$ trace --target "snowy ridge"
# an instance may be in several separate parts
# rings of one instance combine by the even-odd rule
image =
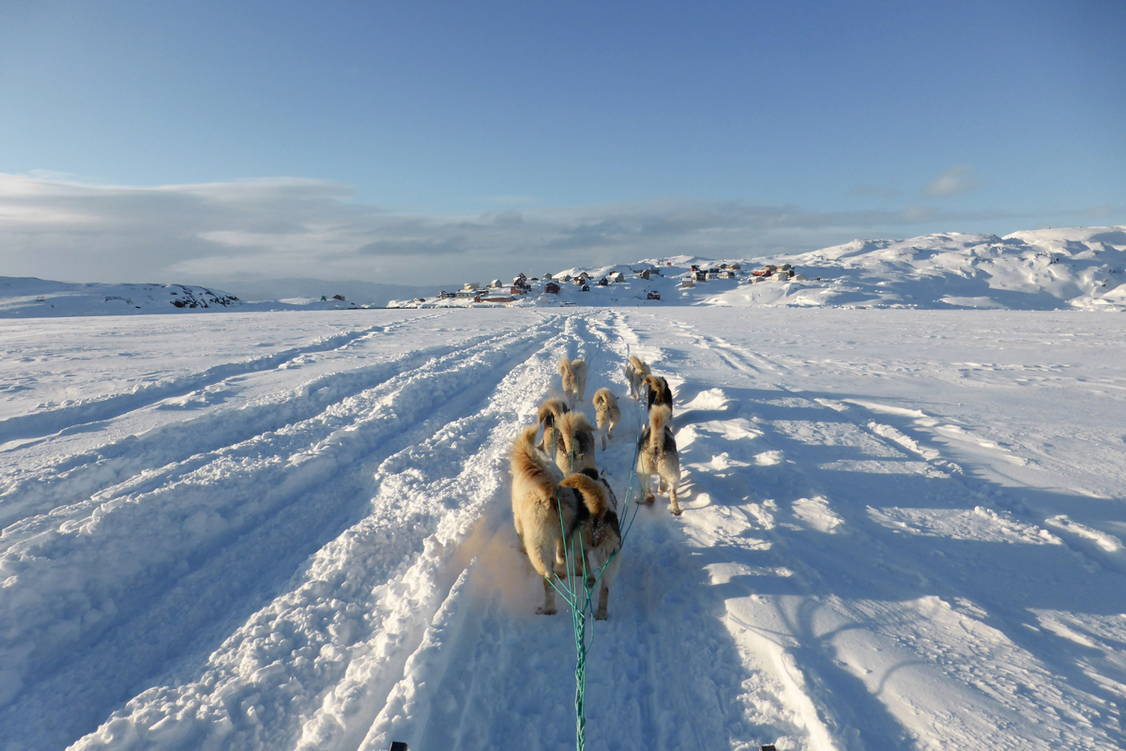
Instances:
[[[609,621],[596,623],[588,668],[588,749],[730,748],[799,751],[977,746],[1009,750],[1061,746],[1108,751],[1122,745],[1126,626],[1126,476],[1120,460],[1126,384],[1118,366],[1126,341],[1116,317],[996,311],[762,310],[747,327],[722,308],[358,311],[270,316],[176,317],[151,330],[152,317],[72,319],[28,340],[25,326],[0,327],[4,351],[33,357],[38,371],[0,394],[0,741],[0,749],[386,749],[396,739],[415,749],[573,748],[573,649],[568,618],[534,616],[540,588],[517,547],[508,498],[507,456],[512,440],[558,383],[554,365],[563,353],[591,364],[588,393],[605,384],[622,398],[623,424],[599,461],[622,499],[642,412],[627,396],[622,367],[627,350],[646,358],[674,387],[684,515],[672,517],[663,498],[639,512],[611,598]],[[218,340],[206,358],[179,345],[206,333]],[[85,379],[89,398],[68,408],[60,393]]]
[[[561,288],[558,294],[544,293],[545,280],[537,280],[528,293],[505,306],[639,306],[697,305],[775,307],[858,307],[939,309],[1126,310],[1126,227],[1092,227],[1017,232],[1004,237],[953,233],[929,235],[902,240],[860,240],[815,251],[752,259],[706,259],[682,255],[641,260],[634,263],[588,268],[571,267],[551,274]],[[505,299],[507,288],[500,294],[482,288],[479,303],[472,297],[393,301],[391,307],[468,307],[499,304],[489,302],[490,294]],[[691,268],[714,269],[725,263],[742,267],[732,278],[695,279]],[[756,277],[751,272],[764,264],[791,264],[797,273],[784,280],[779,275]],[[622,283],[598,286],[597,281],[617,271],[626,278]],[[565,280],[585,272],[590,276],[587,291],[582,291],[578,282]],[[648,280],[638,276],[645,269],[654,272]]]

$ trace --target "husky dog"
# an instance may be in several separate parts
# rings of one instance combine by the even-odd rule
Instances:
[[[617,400],[613,393],[607,388],[600,388],[593,394],[592,401],[595,411],[595,416],[597,428],[601,433],[601,448],[605,451],[607,439],[612,439],[614,429],[620,421],[621,415]]]
[[[671,427],[671,410],[667,405],[657,404],[649,409],[648,424],[644,427],[638,442],[638,453],[636,469],[643,490],[645,494],[644,502],[652,504],[654,497],[651,488],[651,476],[656,474],[659,478],[658,492],[668,492],[671,512],[675,515],[681,515],[681,509],[677,501],[676,490],[680,474],[680,469],[677,448]]]
[[[640,399],[643,382],[646,376],[650,374],[650,366],[634,355],[630,355],[625,370],[625,374],[629,385],[630,397],[636,400]]]
[[[544,400],[539,408],[537,416],[538,422],[544,431],[539,447],[549,456],[555,453],[558,436],[558,431],[556,427],[556,423],[562,415],[570,411],[569,407],[560,399],[552,399]]]
[[[532,567],[543,580],[544,603],[535,610],[538,614],[550,615],[556,612],[554,590],[551,581],[553,574],[565,569],[564,535],[573,531],[579,513],[578,502],[573,491],[559,488],[561,476],[534,444],[537,427],[533,426],[523,430],[513,446],[510,459],[512,477],[512,502],[514,525]]]
[[[587,372],[586,362],[580,359],[570,360],[565,356],[560,359],[559,368],[562,384],[562,388],[572,407],[577,403],[584,400]]]
[[[596,468],[595,457],[595,445],[593,430],[584,414],[580,412],[568,412],[560,417],[556,423],[557,439],[555,451],[555,461],[558,468],[566,475],[581,471],[586,468]]]
[[[585,566],[588,586],[594,585],[594,573],[601,572],[598,603],[595,616],[599,621],[608,618],[608,602],[610,589],[619,565],[619,553],[622,541],[619,519],[617,513],[617,500],[608,483],[598,476],[597,470],[587,469],[581,473],[571,474],[560,483],[563,487],[575,489],[581,497],[580,518],[576,528],[585,554]]]
[[[648,408],[651,412],[655,405],[662,405],[669,407],[669,418],[671,422],[673,402],[672,393],[667,381],[664,377],[653,375],[649,375],[644,378],[643,383],[647,390],[647,398]]]

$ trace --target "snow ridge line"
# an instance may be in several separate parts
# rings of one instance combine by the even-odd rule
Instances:
[[[110,491],[115,495],[156,487],[169,472],[181,471],[188,460],[203,461],[207,454],[315,416],[335,403],[379,385],[388,379],[424,367],[429,360],[505,337],[496,333],[472,338],[458,343],[411,351],[385,362],[344,372],[326,374],[303,385],[299,390],[246,406],[213,411],[194,419],[164,426],[78,454],[62,457],[57,462],[27,471],[20,477],[7,480],[0,496],[0,527],[18,518],[78,502],[94,494]]]
[[[169,397],[180,396],[231,377],[271,369],[303,355],[343,348],[358,340],[376,335],[405,324],[376,325],[323,338],[311,344],[292,348],[240,362],[219,364],[201,372],[176,377],[144,386],[129,394],[120,394],[36,413],[0,420],[0,446],[10,441],[48,435],[89,422],[111,419]]]
[[[265,439],[266,458],[219,456],[209,465],[195,469],[149,493],[134,494],[103,505],[83,521],[76,520],[12,545],[0,559],[0,568],[11,584],[0,592],[0,653],[10,644],[15,657],[5,665],[9,677],[33,675],[36,681],[47,677],[60,661],[50,656],[102,640],[107,631],[136,616],[140,604],[169,591],[167,576],[178,578],[214,556],[214,551],[240,540],[259,525],[300,501],[307,490],[337,476],[337,468],[363,459],[390,439],[395,446],[411,437],[401,435],[403,422],[425,413],[429,395],[441,400],[457,396],[478,372],[488,373],[508,357],[507,348],[491,341],[470,352],[433,361],[430,371],[394,380],[366,398],[352,397],[343,404],[344,414],[324,415],[314,422],[328,424],[294,445],[292,428]],[[87,604],[88,616],[78,631],[70,634],[66,614],[75,598]],[[22,605],[40,601],[49,617],[26,617]],[[529,332],[511,334],[512,341],[535,339],[545,326]],[[349,504],[357,497],[355,492],[336,501]],[[58,622],[63,629],[44,629],[49,622]],[[220,481],[220,493],[212,486]]]

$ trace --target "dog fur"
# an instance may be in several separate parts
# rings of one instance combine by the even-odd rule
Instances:
[[[579,472],[586,468],[596,468],[595,445],[593,430],[584,414],[580,412],[568,412],[560,417],[556,422],[557,439],[555,453],[555,461],[558,468],[566,475]]]
[[[546,399],[540,406],[537,415],[538,423],[543,430],[543,435],[539,446],[549,457],[555,453],[558,437],[556,423],[562,416],[570,411],[569,407],[560,399]]]
[[[660,478],[658,492],[668,492],[671,514],[681,515],[681,509],[677,501],[676,490],[680,475],[679,457],[671,426],[671,410],[667,405],[657,404],[649,409],[648,424],[644,427],[638,443],[638,455],[636,468],[644,495],[644,502],[653,503],[654,497],[651,487],[651,479],[654,474]]]
[[[650,413],[655,405],[667,406],[669,410],[669,421],[671,425],[673,402],[673,398],[671,390],[665,378],[651,374],[645,377],[643,382],[647,392],[647,402]]]
[[[548,615],[556,613],[554,588],[551,583],[552,573],[559,573],[561,567],[565,576],[565,534],[569,535],[579,515],[578,500],[570,489],[560,489],[561,476],[546,457],[534,445],[537,427],[533,426],[523,430],[515,442],[510,457],[510,466],[513,480],[511,495],[514,525],[532,567],[543,580],[544,602],[535,612]]]
[[[597,390],[592,397],[592,403],[595,409],[595,417],[596,425],[601,435],[601,448],[605,451],[608,438],[612,441],[614,429],[620,421],[621,414],[617,399],[611,390],[605,387]]]
[[[580,359],[570,360],[565,356],[559,360],[559,372],[561,377],[562,389],[572,408],[578,403],[584,401],[587,376],[587,367],[585,361]]]
[[[636,400],[640,399],[643,384],[645,377],[649,375],[651,371],[649,365],[634,355],[630,355],[625,370],[626,379],[629,385],[629,391],[630,397]]]
[[[581,536],[582,548],[586,556],[587,586],[594,585],[594,572],[601,572],[598,603],[594,618],[604,621],[608,616],[608,603],[610,590],[619,565],[622,538],[617,508],[617,500],[608,483],[598,475],[597,470],[588,469],[583,472],[569,475],[561,483],[562,487],[572,488],[578,492],[586,512],[585,518],[580,518],[575,531]]]

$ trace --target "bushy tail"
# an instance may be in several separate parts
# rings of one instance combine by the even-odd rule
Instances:
[[[543,497],[552,498],[555,492],[555,482],[550,472],[544,463],[534,444],[537,427],[532,426],[522,430],[514,444],[510,458],[511,471],[514,478],[518,478],[536,487]]]
[[[600,517],[611,509],[606,489],[601,483],[582,473],[576,473],[567,476],[559,485],[572,488],[579,492],[584,504],[591,515],[595,517]]]
[[[656,405],[650,408],[648,415],[649,427],[650,431],[649,436],[649,448],[654,454],[658,454],[663,449],[664,441],[664,432],[671,419],[671,409],[665,405]]]

